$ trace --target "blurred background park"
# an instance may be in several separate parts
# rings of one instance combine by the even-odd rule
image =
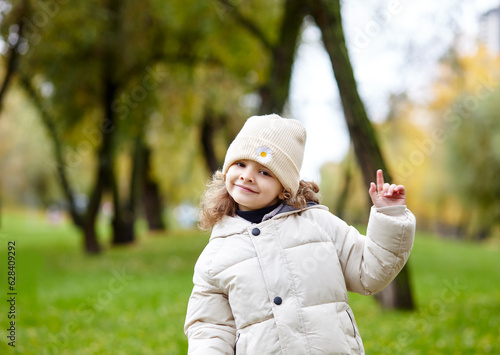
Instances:
[[[407,187],[407,205],[417,217],[417,239],[407,267],[390,287],[377,297],[349,296],[368,354],[500,354],[500,5],[498,1],[449,0],[441,2],[290,0],[138,0],[31,0],[1,1],[0,6],[0,261],[0,291],[0,353],[45,354],[185,354],[188,346],[182,330],[195,261],[208,240],[208,233],[197,230],[197,205],[208,177],[222,165],[226,148],[249,116],[273,112],[300,120],[309,131],[302,177],[319,182],[322,202],[335,214],[364,231],[369,210],[367,190],[377,168],[383,168],[387,179]],[[15,242],[15,268],[8,269],[8,242]],[[9,290],[8,271],[17,273],[14,289]],[[16,292],[15,313],[7,300]],[[9,338],[12,320],[15,324],[15,338]]]

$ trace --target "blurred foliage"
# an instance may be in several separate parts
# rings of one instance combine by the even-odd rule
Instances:
[[[369,212],[367,205],[367,196],[368,187],[364,188],[364,184],[361,171],[357,163],[352,147],[348,154],[340,164],[332,163],[325,163],[321,168],[321,182],[320,187],[321,203],[327,206],[333,214],[346,221],[350,224],[358,224],[362,225],[367,223]]]
[[[491,55],[486,49],[480,47],[475,54],[464,56],[451,55],[443,60],[441,74],[434,88],[435,95],[430,107],[433,119],[432,130],[441,132],[443,149],[438,151],[431,168],[437,174],[442,174],[439,198],[439,208],[456,210],[454,224],[458,226],[460,234],[475,238],[483,238],[491,234],[495,227],[500,227],[500,182],[498,178],[500,171],[500,122],[498,118],[500,91],[500,57]]]
[[[159,183],[163,196],[174,205],[187,201],[195,204],[210,174],[201,150],[201,124],[205,118],[213,119],[218,130],[213,142],[217,159],[222,162],[227,147],[244,120],[259,109],[258,90],[269,78],[271,54],[267,45],[239,23],[236,15],[252,19],[270,44],[277,42],[284,1],[218,1],[144,0],[140,1],[92,0],[84,2],[48,2],[14,0],[0,2],[0,41],[4,54],[16,35],[16,9],[23,3],[30,4],[25,37],[20,48],[21,58],[19,70],[28,75],[43,99],[44,106],[51,114],[64,145],[65,163],[75,194],[89,193],[97,164],[96,153],[103,136],[104,100],[103,76],[110,75],[118,89],[112,107],[118,119],[114,151],[117,157],[116,170],[121,191],[128,193],[134,137],[143,135],[152,152],[151,173]],[[436,77],[429,90],[427,102],[416,102],[403,95],[393,95],[388,119],[377,127],[385,159],[395,182],[406,185],[408,204],[417,216],[420,227],[436,228],[445,233],[481,237],[497,229],[500,215],[500,187],[495,179],[500,171],[498,110],[500,59],[489,54],[482,48],[470,55],[460,55],[452,48],[439,64]],[[31,204],[45,206],[63,197],[58,188],[51,145],[40,121],[37,110],[15,82],[8,94],[0,122],[0,168],[8,173],[1,178],[3,200],[8,204]],[[322,170],[322,180],[337,183],[322,186],[323,201],[336,213],[352,221],[363,221],[366,216],[366,190],[353,157],[350,153],[342,164],[326,164]],[[342,202],[347,189],[349,196]]]
[[[133,137],[143,133],[153,152],[152,173],[160,183],[162,191],[173,204],[189,199],[196,203],[197,196],[193,192],[200,192],[209,173],[200,151],[200,123],[207,111],[216,116],[227,117],[223,130],[214,143],[220,160],[243,120],[258,109],[252,97],[269,74],[269,54],[260,42],[235,22],[230,9],[215,1],[162,1],[158,0],[118,1],[91,0],[84,2],[49,2],[27,1],[30,12],[26,19],[25,44],[19,71],[30,77],[63,140],[65,165],[76,193],[88,193],[93,182],[97,150],[102,140],[104,112],[104,76],[110,76],[118,89],[112,109],[119,118],[115,151],[118,158],[117,170],[122,191],[128,192],[126,187],[130,177],[130,152],[133,147]],[[281,17],[283,1],[236,2],[239,12],[250,17],[259,12],[256,21],[272,41]],[[1,1],[4,10],[0,30],[5,45],[12,34],[15,20],[14,11],[23,1]],[[48,153],[50,144],[44,141],[44,159],[22,156],[22,164],[37,168],[31,161],[54,162]],[[9,93],[9,101],[30,106],[29,101],[18,89]],[[17,117],[18,109],[12,105],[3,112],[1,126]],[[32,125],[23,133],[32,137],[40,136],[41,125]],[[62,198],[58,191],[51,188],[48,193],[53,200]],[[29,119],[38,120],[36,110],[30,110]],[[9,147],[9,141],[3,140],[0,146]],[[11,201],[22,203],[13,193]],[[15,187],[3,181],[4,189]],[[26,178],[25,186],[31,186],[30,178]],[[29,187],[25,193],[34,193]]]
[[[447,143],[445,160],[446,166],[449,170],[447,185],[451,191],[456,191],[466,213],[465,221],[470,223],[467,233],[480,237],[484,237],[490,234],[492,227],[500,225],[500,121],[499,117],[500,107],[500,90],[496,87],[494,92],[476,109],[464,116],[460,127],[456,129],[449,129],[450,137]],[[457,99],[454,104],[463,105],[468,96],[464,95]]]
[[[424,102],[412,100],[403,93],[392,97],[390,104],[391,109],[386,120],[376,126],[388,166],[393,175],[393,183],[405,185],[407,192],[407,204],[417,217],[419,228],[438,231],[443,234],[476,239],[498,234],[500,225],[500,139],[500,121],[498,115],[500,111],[500,58],[479,47],[475,53],[461,56],[452,48],[439,64],[436,78],[431,84],[428,97]],[[349,154],[341,164],[326,164],[322,170],[322,181],[337,181],[333,186],[321,186],[324,196],[335,196],[326,202],[336,213],[340,212],[350,216],[362,216],[365,206],[358,203],[367,189],[357,177],[359,173],[353,172],[349,190],[353,200],[346,203],[344,212],[336,210],[344,188],[346,167],[353,170],[352,158]]]
[[[54,196],[58,196],[58,188],[53,168],[53,158],[51,154],[50,143],[45,133],[42,123],[38,120],[36,109],[25,100],[19,90],[15,88],[7,94],[3,114],[4,118],[10,117],[13,119],[0,119],[0,169],[2,173],[0,180],[2,187],[2,202],[8,205],[22,204],[29,207],[46,206],[54,202]]]

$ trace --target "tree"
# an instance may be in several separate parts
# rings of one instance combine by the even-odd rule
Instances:
[[[367,116],[364,106],[358,93],[357,87],[345,42],[342,24],[340,1],[310,0],[310,11],[316,23],[320,29],[325,47],[329,55],[340,95],[344,114],[359,165],[363,174],[365,186],[369,186],[370,182],[374,180],[374,175],[377,169],[383,169],[385,181],[391,183],[390,174],[385,163],[373,128]],[[392,283],[376,296],[379,301],[384,308],[408,309],[414,309],[414,303],[410,286],[408,263]]]
[[[268,114],[273,112],[281,114],[283,110],[288,97],[293,63],[296,50],[300,37],[302,24],[307,11],[307,7],[305,1],[295,0],[289,0],[281,3],[281,22],[276,25],[275,33],[278,33],[278,37],[274,39],[259,27],[257,23],[241,12],[238,7],[234,6],[227,0],[219,0],[228,10],[238,24],[244,28],[255,38],[259,41],[264,49],[268,53],[269,63],[269,68],[265,79],[259,87],[258,91],[261,99],[261,103],[258,110],[258,114]],[[272,26],[265,26],[268,28]]]
[[[138,12],[134,2],[105,1],[101,3],[97,1],[93,3],[77,4],[73,3],[53,9],[52,20],[38,29],[39,43],[29,42],[30,49],[20,67],[23,85],[40,108],[44,117],[51,116],[49,131],[54,140],[55,146],[61,146],[61,136],[67,136],[78,148],[85,147],[85,154],[94,153],[96,160],[94,181],[86,211],[83,216],[76,216],[74,193],[66,173],[69,164],[62,156],[58,158],[57,170],[74,222],[83,232],[87,252],[95,253],[99,251],[94,227],[101,199],[106,191],[113,196],[115,214],[113,218],[113,244],[128,243],[134,241],[133,226],[135,218],[134,207],[139,174],[132,169],[128,199],[121,200],[119,184],[115,171],[116,148],[129,138],[133,143],[142,135],[141,130],[136,130],[130,135],[118,136],[118,126],[131,126],[142,118],[137,115],[130,119],[132,109],[144,100],[144,94],[158,86],[161,75],[155,72],[154,64],[164,56],[164,35],[161,26],[150,27],[150,23],[158,20],[151,11]],[[43,98],[39,91],[45,85],[49,85],[54,89]],[[127,105],[121,103],[122,97],[127,91],[132,93],[127,97]],[[144,38],[147,38],[148,50],[144,48]],[[77,170],[80,164],[76,163],[70,168]],[[87,24],[75,28],[77,22]],[[76,153],[81,162],[83,154]],[[96,127],[89,123],[98,121]],[[55,148],[59,155],[62,148]],[[140,160],[135,154],[135,163]],[[92,21],[81,20],[92,17]]]
[[[263,46],[270,54],[270,70],[266,80],[259,90],[261,99],[260,114],[276,111],[280,114],[287,100],[292,66],[301,26],[305,15],[310,12],[321,30],[326,50],[329,54],[340,94],[345,116],[358,162],[362,171],[366,186],[374,179],[375,170],[382,168],[385,174],[385,181],[390,181],[390,175],[384,162],[374,130],[370,122],[358,93],[346,46],[342,27],[339,1],[328,2],[321,0],[311,0],[307,2],[295,1],[286,1],[282,3],[283,12],[278,38],[275,42],[271,41],[265,32],[261,30],[256,21],[251,20],[240,11],[239,7],[233,5],[227,0],[219,0],[226,11],[231,14],[235,21],[261,42]],[[385,291],[378,296],[384,307],[410,309],[414,308],[409,281],[408,267],[406,265],[398,276]]]
[[[142,141],[140,141],[137,154],[142,154],[139,158],[142,162],[143,166],[137,170],[142,173],[140,180],[142,183],[142,203],[144,210],[144,214],[148,224],[149,230],[154,231],[159,231],[167,229],[168,225],[166,225],[162,217],[162,213],[163,203],[161,199],[159,186],[156,180],[152,178],[151,157],[152,153],[151,148]]]
[[[448,173],[448,185],[446,191],[457,195],[463,207],[468,213],[463,215],[464,219],[468,222],[463,230],[467,237],[478,240],[484,239],[492,234],[493,228],[500,225],[500,184],[498,178],[500,171],[500,156],[499,152],[500,132],[500,125],[497,115],[500,109],[499,101],[500,93],[498,89],[476,109],[462,115],[455,111],[456,117],[462,117],[460,126],[452,129],[453,124],[448,123],[449,138],[446,142],[445,162]],[[468,95],[461,95],[454,104],[455,108],[468,105]]]
[[[13,77],[17,69],[20,55],[20,48],[22,44],[27,45],[25,41],[24,34],[25,23],[24,18],[30,12],[29,7],[30,5],[28,0],[21,0],[23,1],[18,1],[13,5],[13,9],[9,15],[13,18],[12,22],[3,18],[2,27],[9,25],[7,32],[4,36],[7,40],[8,47],[6,57],[6,61],[4,78],[0,85],[0,113],[3,105],[3,100]],[[6,32],[6,29],[2,29],[2,32]]]
[[[437,194],[436,204],[449,213],[439,216],[441,223],[454,225],[455,235],[480,240],[489,236],[498,224],[500,213],[499,197],[500,189],[498,182],[499,167],[498,144],[500,137],[500,126],[497,119],[499,91],[498,87],[500,58],[489,53],[485,48],[481,47],[474,53],[460,54],[452,47],[441,61],[439,74],[432,86],[434,94],[429,106],[434,119],[429,127],[432,145],[441,147],[438,153],[439,161],[433,160],[428,170],[443,177],[435,182]],[[454,216],[450,216],[450,211],[454,211]]]
[[[1,32],[4,33],[8,31],[8,35],[2,36],[8,40],[3,42],[8,45],[6,56],[6,61],[4,77],[0,85],[0,114],[2,110],[4,98],[8,88],[17,69],[20,54],[20,47],[23,43],[24,37],[24,30],[25,24],[23,20],[24,16],[29,12],[29,0],[22,0],[15,4],[14,10],[11,12],[10,17],[14,17],[12,21],[3,19]],[[1,214],[2,201],[0,195],[0,216]],[[7,30],[5,25],[9,25]]]

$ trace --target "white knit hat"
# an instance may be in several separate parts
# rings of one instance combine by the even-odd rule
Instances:
[[[255,161],[267,167],[278,179],[286,190],[287,188],[294,197],[298,190],[300,178],[300,170],[302,165],[304,150],[306,139],[306,130],[298,120],[283,118],[275,114],[261,116],[253,116],[248,119],[239,133],[229,147],[226,155],[223,167],[223,174],[225,175],[232,164],[240,160],[246,159]]]

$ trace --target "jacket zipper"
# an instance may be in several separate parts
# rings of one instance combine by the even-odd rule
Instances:
[[[356,336],[356,331],[353,320],[349,312],[348,311],[347,309],[346,312],[351,322],[353,328],[354,336],[355,338]]]
[[[234,347],[234,355],[236,355],[237,343],[240,337],[241,333],[238,333],[237,339],[236,339]]]

